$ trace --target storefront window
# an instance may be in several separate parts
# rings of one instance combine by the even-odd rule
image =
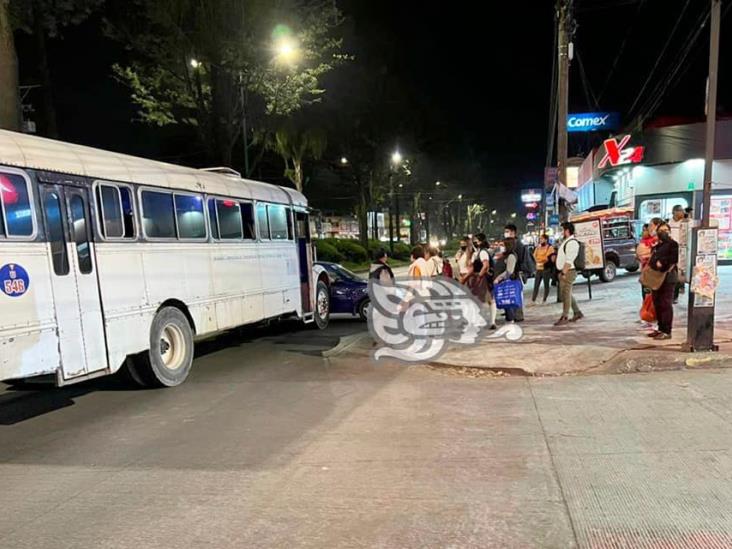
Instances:
[[[672,210],[675,205],[680,205],[684,208],[689,206],[688,201],[680,197],[674,197],[670,198],[656,198],[643,200],[640,204],[638,212],[638,218],[646,224],[651,219],[655,217],[659,217],[663,219],[670,219],[672,216]]]

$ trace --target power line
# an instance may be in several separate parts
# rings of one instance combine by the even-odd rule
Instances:
[[[592,109],[600,110],[599,102],[592,89],[588,78],[587,77],[580,53],[579,48],[575,47],[575,54],[577,58],[582,83],[588,107]]]
[[[686,11],[690,4],[691,0],[687,0],[676,21],[664,45],[651,70],[631,106],[628,110],[629,115],[632,115],[639,101],[659,66],[661,61],[665,54],[681,22]]]
[[[547,141],[548,145],[545,166],[550,167],[552,163],[556,131],[557,113],[557,56],[558,28],[555,22],[554,29],[552,55],[552,73],[550,95],[550,104],[548,126]]]
[[[634,28],[641,10],[647,0],[640,0],[640,2],[637,9],[632,23],[627,26],[625,35],[618,50],[607,76],[598,97],[598,101],[601,101],[616,70],[619,60],[623,53],[627,44],[627,42]]]

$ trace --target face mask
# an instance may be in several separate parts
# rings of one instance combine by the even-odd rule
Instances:
[[[670,238],[670,236],[668,232],[664,231],[659,233],[658,232],[658,237],[663,241],[668,241]]]
[[[501,247],[498,247],[497,251],[502,254],[506,252],[506,248],[503,246],[499,246]]]
[[[461,251],[466,251],[467,249],[467,245],[463,246],[460,247]]]
[[[504,238],[509,238],[511,237],[511,233],[509,231],[505,231],[504,234]]]

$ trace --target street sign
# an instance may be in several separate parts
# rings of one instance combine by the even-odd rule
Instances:
[[[567,132],[583,132],[606,131],[617,129],[620,125],[620,115],[616,112],[592,112],[588,113],[583,113],[569,114],[567,118]]]
[[[558,225],[560,220],[560,218],[558,214],[553,214],[549,216],[549,224],[552,225]]]

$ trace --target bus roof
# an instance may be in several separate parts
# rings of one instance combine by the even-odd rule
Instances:
[[[196,169],[58,141],[0,129],[0,164],[22,168],[28,168],[111,181],[131,183],[258,200],[292,204],[305,207],[308,203],[303,194],[293,189],[241,178],[234,175]]]
[[[623,216],[628,217],[632,217],[634,212],[634,208],[610,208],[599,210],[579,213],[570,217],[571,222],[590,221],[588,220],[600,219],[610,217],[618,217]]]

